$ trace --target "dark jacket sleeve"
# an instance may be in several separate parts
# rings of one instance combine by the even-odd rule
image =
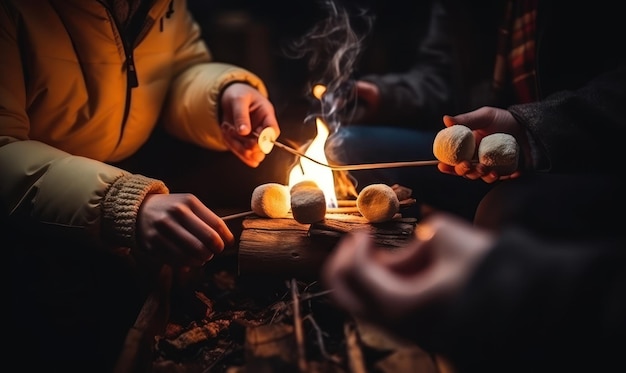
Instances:
[[[442,113],[447,113],[451,107],[452,100],[451,79],[451,66],[452,47],[446,11],[441,3],[435,1],[432,6],[428,29],[419,46],[415,64],[406,72],[363,76],[361,79],[374,83],[380,88],[381,100],[378,115],[366,120],[378,124],[395,125],[407,127],[440,130],[443,125],[441,121]]]
[[[623,238],[589,242],[574,242],[556,245],[538,240],[518,230],[505,231],[494,249],[481,264],[460,297],[451,305],[439,334],[438,349],[456,364],[459,372],[470,371],[545,372],[601,371],[600,366],[618,362],[623,369],[625,363],[619,360],[626,346],[626,246]]]
[[[545,159],[545,167],[553,172],[577,172],[611,170],[622,157],[626,130],[626,122],[624,118],[624,105],[626,101],[626,67],[622,66],[614,71],[603,74],[577,90],[566,90],[555,93],[538,102],[511,106],[509,110],[521,124],[527,128]]]

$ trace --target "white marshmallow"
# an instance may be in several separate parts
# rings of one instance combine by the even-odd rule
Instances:
[[[291,209],[294,219],[300,223],[305,224],[310,224],[324,220],[326,212],[326,200],[323,192],[314,181],[303,181],[293,186],[290,191],[291,201]]]
[[[261,217],[276,218],[287,217],[290,207],[290,195],[288,186],[277,183],[267,183],[258,186],[253,190],[251,201],[251,210]]]
[[[362,216],[367,220],[374,223],[387,221],[392,219],[399,210],[400,204],[396,193],[391,187],[385,184],[371,184],[362,189],[357,198],[357,207]]]
[[[476,144],[473,132],[466,126],[457,124],[443,129],[438,132],[433,143],[433,154],[439,161],[449,165],[454,166],[464,161],[471,161],[474,155]]]
[[[516,171],[518,164],[520,147],[515,139],[512,135],[503,133],[494,133],[483,138],[479,144],[478,153],[479,162],[489,166],[501,175],[508,175]]]

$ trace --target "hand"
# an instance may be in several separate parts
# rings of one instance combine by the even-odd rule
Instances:
[[[355,86],[358,99],[362,100],[367,106],[372,113],[376,113],[380,105],[380,92],[378,87],[376,84],[366,81],[356,81]]]
[[[380,105],[380,91],[377,85],[367,81],[357,80],[355,83],[354,88],[356,95],[356,101],[353,105],[354,108],[348,120],[352,123],[357,123],[362,124],[368,122],[377,115]]]
[[[419,224],[414,241],[405,247],[396,249],[380,249],[373,247],[372,240],[366,232],[357,232],[341,240],[322,268],[322,279],[329,288],[334,290],[331,294],[337,304],[355,316],[364,318],[377,323],[402,336],[413,333],[425,335],[432,321],[425,315],[438,315],[437,308],[460,291],[472,273],[477,264],[491,248],[494,238],[490,233],[474,228],[468,223],[452,216],[436,213],[426,218]],[[417,329],[407,330],[412,324]]]
[[[144,200],[139,209],[137,221],[137,238],[140,244],[148,251],[153,252],[162,257],[166,262],[175,266],[186,267],[196,267],[201,266],[221,252],[226,246],[234,244],[234,237],[224,222],[201,202],[198,198],[191,194],[149,194]]]
[[[265,155],[259,147],[257,137],[264,128],[271,127],[276,131],[276,137],[280,136],[280,131],[272,103],[253,87],[244,83],[234,83],[226,88],[221,97],[222,121],[221,127],[227,144],[234,154],[250,167],[256,168],[264,160]]]
[[[476,110],[455,116],[451,116],[445,115],[442,120],[447,128],[458,123],[464,125],[473,130],[477,146],[484,137],[494,133],[506,133],[512,135],[520,145],[521,157],[530,155],[528,140],[525,130],[512,115],[509,111],[502,109],[491,107],[483,107]],[[467,160],[455,166],[451,166],[440,162],[438,165],[439,170],[444,173],[462,176],[474,180],[479,178],[488,183],[493,183],[495,181],[519,177],[520,173],[520,169],[509,175],[500,175],[489,167],[483,164],[473,164]]]

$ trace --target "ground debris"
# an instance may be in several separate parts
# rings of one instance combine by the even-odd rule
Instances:
[[[170,317],[163,333],[156,337],[151,373],[195,373],[306,372],[317,373],[376,372],[414,372],[415,363],[429,368],[426,373],[437,373],[434,359],[424,352],[404,343],[399,343],[383,336],[377,337],[378,330],[352,319],[332,304],[327,291],[316,282],[304,282],[293,279],[289,281],[267,277],[238,277],[234,272],[222,270],[215,273],[206,273],[199,282],[172,292]]]

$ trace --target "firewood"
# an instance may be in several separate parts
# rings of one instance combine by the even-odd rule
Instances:
[[[263,218],[256,216],[247,217],[242,223],[242,231],[239,242],[238,255],[239,275],[269,275],[280,277],[317,278],[320,269],[324,261],[340,239],[347,233],[357,230],[366,230],[371,234],[376,245],[390,248],[403,246],[412,239],[416,224],[416,218],[398,218],[387,222],[372,224],[361,216],[345,214],[326,214],[324,221],[311,224],[302,224],[290,218],[276,219]]]
[[[245,338],[245,353],[246,363],[250,370],[248,371],[274,371],[278,368],[282,368],[286,371],[294,371],[296,363],[294,358],[297,353],[295,349],[294,331],[292,325],[280,323],[255,326],[247,328]]]

